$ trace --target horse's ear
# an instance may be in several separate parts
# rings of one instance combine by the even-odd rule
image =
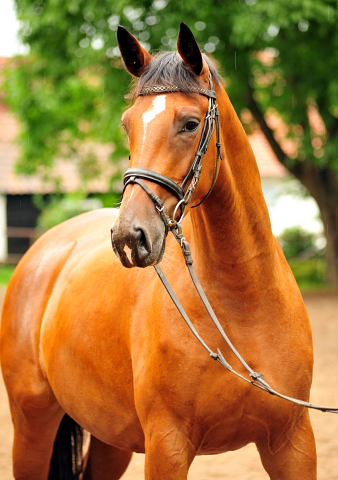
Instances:
[[[122,58],[124,62],[126,69],[134,76],[139,77],[146,69],[150,63],[152,59],[151,55],[143,48],[139,42],[128,30],[121,26],[119,26],[117,32],[117,39]]]
[[[184,62],[196,75],[201,76],[205,74],[208,69],[203,59],[202,54],[197,43],[193,34],[187,25],[183,22],[181,22],[177,40],[177,49],[179,54]]]

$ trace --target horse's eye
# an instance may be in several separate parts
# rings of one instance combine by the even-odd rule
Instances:
[[[194,121],[190,121],[183,127],[182,131],[186,132],[190,132],[194,131],[198,128],[199,124],[199,122]]]

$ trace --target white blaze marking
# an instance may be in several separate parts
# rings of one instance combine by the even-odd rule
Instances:
[[[125,244],[123,251],[124,249],[124,253],[125,252],[128,259],[131,264],[133,263],[131,258],[131,254],[132,250],[126,245]]]
[[[144,147],[145,141],[148,124],[160,113],[165,110],[166,102],[166,95],[160,95],[155,97],[152,104],[151,108],[147,111],[143,113],[142,117],[144,125],[144,129],[143,140],[142,148]]]
[[[128,199],[127,200],[126,205],[125,203],[125,207],[127,207],[129,202],[130,202],[131,199],[134,193],[134,184],[132,187],[132,191]]]

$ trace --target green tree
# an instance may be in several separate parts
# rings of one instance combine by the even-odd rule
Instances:
[[[13,60],[13,68],[8,69],[6,85],[7,100],[22,123],[21,142],[23,153],[18,169],[25,172],[44,171],[51,166],[56,155],[75,155],[78,142],[88,138],[100,142],[115,142],[114,160],[124,151],[124,136],[118,127],[121,110],[124,104],[123,95],[130,80],[123,69],[116,44],[116,30],[119,23],[133,32],[148,49],[174,49],[180,21],[185,21],[192,29],[201,47],[215,57],[220,64],[229,95],[239,114],[246,107],[259,124],[280,162],[303,183],[318,204],[327,235],[327,280],[338,283],[338,63],[338,0],[236,0],[203,2],[175,0],[51,0],[47,1],[16,0],[18,17],[24,23],[20,34],[30,47],[30,55]],[[93,162],[89,161],[89,172],[93,170]],[[251,129],[250,121],[246,128]]]

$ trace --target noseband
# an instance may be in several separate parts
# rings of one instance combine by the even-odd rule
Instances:
[[[202,168],[202,159],[207,150],[211,138],[216,126],[216,141],[217,153],[215,171],[212,183],[208,192],[200,202],[192,207],[196,207],[208,198],[212,190],[216,180],[218,169],[219,159],[222,159],[221,148],[219,122],[219,113],[217,109],[216,98],[216,93],[213,89],[213,85],[211,73],[209,73],[209,89],[197,87],[192,87],[189,92],[203,95],[209,98],[209,103],[198,148],[190,168],[181,185],[178,185],[169,178],[159,173],[143,168],[131,168],[126,171],[123,178],[124,182],[124,190],[128,184],[137,183],[143,188],[154,203],[164,222],[167,234],[169,229],[181,223],[186,208],[197,185]],[[179,200],[174,210],[172,220],[165,216],[163,203],[158,196],[149,189],[142,180],[148,180],[156,183],[165,188],[169,191]],[[139,95],[145,95],[175,92],[180,92],[179,88],[174,86],[168,86],[157,85],[143,88]],[[181,212],[179,219],[175,220],[179,208]],[[186,191],[185,188],[190,179],[190,183]]]

